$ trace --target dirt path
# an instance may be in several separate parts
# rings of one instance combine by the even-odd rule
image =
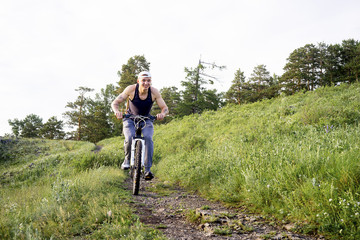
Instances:
[[[207,239],[254,239],[258,240],[263,239],[326,239],[320,236],[320,238],[304,236],[289,232],[286,228],[291,229],[292,225],[288,225],[282,228],[271,226],[264,221],[260,216],[249,215],[238,209],[228,209],[220,204],[205,200],[196,195],[187,192],[179,188],[174,188],[165,182],[161,182],[156,178],[149,182],[142,181],[139,196],[133,196],[133,204],[136,209],[136,214],[140,216],[140,221],[152,227],[160,230],[170,239],[178,240]],[[129,177],[126,182],[127,189],[131,191],[133,185]]]

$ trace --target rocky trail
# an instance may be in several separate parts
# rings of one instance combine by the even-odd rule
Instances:
[[[288,231],[295,226],[288,224],[281,227],[273,226],[265,221],[261,216],[257,216],[245,213],[239,209],[229,209],[219,203],[208,201],[194,194],[187,192],[180,188],[171,186],[165,182],[161,182],[156,178],[151,181],[142,181],[139,195],[133,197],[133,202],[131,203],[135,209],[135,213],[140,217],[140,221],[149,226],[160,230],[170,239],[178,240],[207,239],[253,239],[257,240],[264,239],[308,239],[326,239],[323,237],[305,236]],[[126,188],[132,192],[132,183],[130,177],[126,181]]]

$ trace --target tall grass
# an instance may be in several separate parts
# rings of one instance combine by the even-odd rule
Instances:
[[[126,176],[117,166],[123,158],[121,151],[115,144],[121,145],[115,137],[106,147],[107,141],[103,141],[104,147],[102,153],[93,153],[94,145],[89,143],[69,141],[24,140],[14,143],[13,149],[9,148],[7,150],[12,159],[2,159],[0,170],[0,206],[0,239],[121,239],[164,239],[160,233],[141,224],[129,204],[131,195],[123,189],[123,182]],[[32,148],[41,149],[34,152]]]
[[[245,206],[250,210],[285,221],[293,221],[298,231],[309,233],[322,233],[334,238],[360,239],[360,165],[359,161],[360,151],[360,84],[348,85],[344,84],[340,86],[320,88],[313,92],[299,93],[293,96],[282,96],[278,98],[248,105],[228,106],[219,111],[190,116],[157,127],[155,131],[155,165],[153,169],[157,177],[193,190],[211,199],[218,200],[237,206]],[[82,142],[62,141],[26,140],[2,148],[0,161],[0,239],[67,239],[71,238],[90,239],[164,239],[160,233],[141,224],[129,206],[130,196],[122,187],[125,174],[118,168],[124,158],[122,145],[123,137],[104,140],[98,144],[104,147],[98,154],[91,151],[96,148],[93,144]]]
[[[359,149],[360,135],[360,84],[344,85],[336,87],[327,87],[319,89],[314,92],[300,93],[293,96],[285,96],[253,104],[227,107],[217,112],[207,112],[201,115],[190,116],[157,128],[155,135],[156,174],[163,179],[180,184],[213,199],[245,206],[255,211],[296,222],[299,231],[310,233],[320,232],[338,237],[350,238],[360,238],[360,195],[359,186],[360,176]]]

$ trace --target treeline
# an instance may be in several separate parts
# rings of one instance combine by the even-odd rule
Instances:
[[[202,112],[206,110],[216,110],[227,104],[241,104],[254,102],[275,97],[281,94],[291,95],[299,91],[310,91],[323,86],[338,85],[345,82],[350,83],[359,82],[360,64],[360,42],[353,39],[345,40],[340,44],[332,44],[318,43],[317,45],[309,44],[294,50],[287,59],[287,63],[284,67],[284,73],[280,76],[270,73],[263,64],[254,67],[250,77],[246,77],[241,68],[236,71],[232,84],[228,91],[224,93],[209,88],[217,79],[208,72],[214,69],[222,70],[226,66],[219,66],[214,63],[207,63],[201,60],[194,68],[185,68],[186,78],[181,82],[182,90],[174,86],[161,88],[160,91],[169,108],[170,114],[165,122],[171,121],[171,119]],[[67,125],[75,129],[74,131],[65,133],[63,129],[64,122],[53,117],[43,124],[41,118],[33,114],[29,115],[23,120],[9,120],[13,133],[17,137],[37,137],[53,139],[65,138],[97,142],[103,139],[120,135],[122,127],[121,122],[115,118],[110,107],[112,100],[129,85],[136,83],[138,73],[145,70],[150,71],[150,64],[144,56],[137,55],[129,59],[118,72],[119,80],[116,84],[109,84],[92,98],[87,95],[94,90],[87,87],[80,87],[76,90],[79,94],[75,101],[66,103],[67,111],[63,114]],[[153,111],[155,115],[159,110],[155,104]],[[124,111],[126,106],[122,105]]]
[[[310,91],[323,86],[338,85],[345,82],[348,83],[358,82],[360,71],[360,42],[352,39],[345,40],[340,44],[330,44],[320,43],[316,45],[312,44],[308,44],[293,51],[287,59],[287,62],[284,68],[284,72],[282,76],[272,75],[268,72],[265,65],[260,65],[255,67],[250,77],[246,78],[240,69],[236,71],[232,85],[225,95],[226,102],[241,103],[255,102],[264,99],[268,99],[277,96],[282,93],[290,95],[300,91]]]
[[[43,124],[42,118],[34,114],[31,114],[25,117],[25,119],[21,120],[16,119],[8,121],[12,129],[14,137],[35,138],[60,139],[70,139],[88,141],[95,143],[103,139],[121,134],[121,126],[118,120],[113,115],[110,108],[110,104],[117,95],[115,85],[109,84],[92,98],[86,95],[94,90],[87,87],[80,87],[74,90],[78,92],[78,97],[72,102],[67,102],[66,108],[69,110],[62,114],[66,120],[66,122],[59,120],[55,117],[51,117],[47,122]],[[64,132],[64,126],[65,124],[75,131]]]

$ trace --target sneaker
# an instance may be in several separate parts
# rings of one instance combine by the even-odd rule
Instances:
[[[121,169],[126,170],[128,170],[130,167],[129,161],[125,160],[124,161],[121,166]]]
[[[146,172],[145,175],[145,180],[148,181],[152,180],[154,177],[154,175],[149,171],[150,172]]]

